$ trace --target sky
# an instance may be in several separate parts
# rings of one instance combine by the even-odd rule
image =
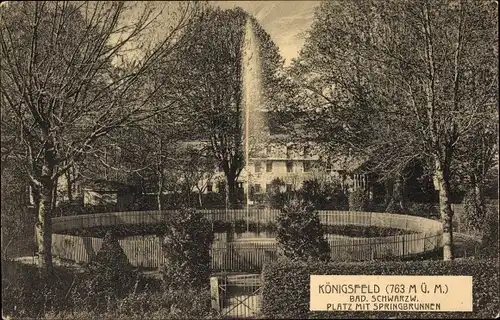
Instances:
[[[315,6],[321,1],[211,1],[223,9],[227,9],[239,6],[257,19],[265,30],[266,30],[280,50],[281,55],[285,58],[285,65],[289,65],[292,58],[296,58],[304,42],[305,33],[311,25],[313,18]]]

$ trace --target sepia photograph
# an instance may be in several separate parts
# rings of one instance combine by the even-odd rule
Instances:
[[[3,319],[107,320],[178,319],[489,319],[500,318],[499,243],[499,161],[498,0],[335,0],[323,1],[0,1],[1,274]]]

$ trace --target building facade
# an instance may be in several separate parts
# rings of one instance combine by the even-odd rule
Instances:
[[[332,160],[328,157],[328,153],[310,143],[269,142],[251,154],[238,179],[238,186],[244,194],[248,194],[247,190],[251,190],[251,194],[263,194],[269,191],[275,179],[280,179],[284,184],[281,191],[300,189],[304,181],[316,178],[321,181],[334,181],[342,186],[342,190],[349,191],[361,188],[370,191],[370,182],[367,176],[363,174],[356,174],[356,170],[363,163],[348,156],[340,160]],[[200,184],[207,184],[206,192],[225,192],[225,174],[220,169],[213,177],[212,182],[200,181]]]

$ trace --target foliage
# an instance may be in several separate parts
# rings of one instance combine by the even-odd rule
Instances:
[[[485,224],[486,213],[487,215],[484,199],[478,201],[477,197],[480,196],[476,194],[475,190],[471,190],[465,194],[463,205],[464,205],[464,211],[460,218],[460,223],[467,229],[471,231],[480,231]]]
[[[415,233],[415,231],[399,229],[395,228],[383,227],[371,226],[349,225],[324,225],[323,228],[325,234],[329,234],[340,235],[349,237],[362,238],[386,237],[404,234],[408,234]]]
[[[270,188],[266,189],[266,199],[272,209],[278,209],[282,207],[284,203],[283,190],[281,189],[284,189],[286,185],[284,181],[282,179],[278,178],[274,178],[270,183]]]
[[[498,74],[498,10],[494,1],[469,1],[456,3],[447,1],[420,2],[410,1],[360,1],[348,2],[324,1],[318,8],[308,37],[298,59],[292,64],[291,73],[301,89],[303,98],[296,103],[292,111],[304,134],[333,152],[349,149],[352,156],[373,162],[369,170],[390,178],[396,177],[411,163],[417,159],[423,162],[435,178],[436,188],[440,193],[440,213],[444,224],[446,259],[453,258],[451,236],[453,213],[450,205],[451,185],[457,162],[471,162],[485,168],[483,160],[490,161],[491,140],[486,143],[485,153],[469,148],[481,133],[477,128],[485,122],[497,118],[498,89],[496,85]],[[484,129],[492,136],[496,136],[494,127]],[[476,162],[475,155],[483,159]]]
[[[125,293],[121,298],[116,297],[108,303],[114,307],[107,310],[99,310],[92,307],[102,302],[101,297],[90,294],[85,283],[90,281],[92,275],[87,273],[80,273],[59,267],[54,267],[55,277],[48,279],[41,278],[36,266],[25,265],[9,261],[2,261],[2,289],[4,293],[2,297],[2,306],[3,316],[9,316],[17,318],[76,319],[86,320],[91,319],[198,319],[213,318],[210,308],[210,297],[209,292],[186,288],[179,291],[162,291],[157,279],[141,278],[136,292]]]
[[[406,211],[405,214],[409,214],[427,218],[431,218],[434,217],[439,216],[439,213],[437,209],[437,204],[431,203],[420,203],[410,202],[406,205],[407,209],[407,213]]]
[[[209,147],[226,177],[229,203],[234,206],[237,201],[237,180],[244,165],[243,130],[244,124],[241,118],[243,107],[244,89],[242,84],[244,45],[247,20],[250,24],[258,41],[258,52],[261,57],[262,89],[267,98],[272,98],[272,92],[278,89],[275,84],[279,69],[283,64],[278,48],[256,19],[250,16],[240,8],[225,10],[218,8],[209,8],[198,22],[190,26],[186,32],[193,39],[191,45],[178,53],[180,63],[178,72],[184,76],[172,85],[174,90],[178,90],[180,96],[187,108],[186,116],[195,124],[196,139],[205,139],[210,141]],[[268,102],[262,101],[263,105]]]
[[[65,310],[61,312],[51,312],[45,315],[47,319],[68,320],[107,319],[111,320],[118,319],[128,320],[133,319],[155,319],[159,320],[166,319],[214,319],[215,314],[210,308],[210,296],[208,291],[201,292],[197,290],[185,289],[185,290],[173,292],[145,292],[134,295],[130,295],[118,301],[116,309],[112,311],[98,312],[81,311],[71,312]]]
[[[138,295],[131,295],[122,300],[116,313],[122,316],[153,319],[204,319],[211,314],[210,292],[188,287],[178,291],[168,291],[151,294],[149,293],[142,293]]]
[[[367,191],[364,190],[360,188],[350,192],[349,193],[348,197],[349,201],[349,211],[368,211],[369,207],[369,197]]]
[[[316,178],[305,180],[299,190],[294,191],[288,190],[283,190],[286,185],[284,181],[279,178],[276,178],[271,181],[271,188],[267,192],[266,199],[272,209],[281,209],[287,201],[294,197],[298,197],[307,202],[310,202],[317,210],[333,210],[346,209],[347,205],[347,198],[346,196],[337,183],[333,182],[320,180]]]
[[[102,245],[100,249],[87,266],[88,270],[84,275],[83,280],[76,286],[73,296],[87,311],[102,311],[111,309],[116,307],[113,303],[134,291],[134,287],[139,281],[140,275],[130,263],[119,243],[117,238],[112,231],[108,231],[104,237]]]
[[[336,318],[386,318],[390,317],[405,318],[439,318],[493,318],[498,312],[499,297],[498,288],[498,259],[481,260],[477,259],[465,259],[452,262],[440,261],[381,262],[376,261],[359,263],[309,263],[285,261],[278,261],[265,268],[263,272],[262,311],[266,318],[279,319]],[[310,275],[361,275],[468,275],[473,277],[473,312],[417,312],[413,313],[409,312],[309,312],[310,288]]]
[[[403,209],[399,203],[393,200],[391,200],[385,210],[385,212],[402,214],[405,213],[406,210],[404,208]]]
[[[311,179],[304,181],[301,187],[298,191],[298,193],[304,200],[313,204],[316,209],[321,210],[333,210],[338,209],[344,207],[347,203],[347,198],[344,193],[340,187],[340,185],[332,182],[320,181],[317,179]]]
[[[45,312],[52,310],[61,310],[71,305],[67,295],[75,280],[75,274],[63,268],[55,268],[53,277],[48,278],[40,273],[37,267],[32,265],[25,265],[20,263],[2,259],[2,314],[22,318],[41,318]]]
[[[171,290],[187,287],[201,289],[205,288],[209,285],[210,267],[211,260],[210,255],[210,247],[214,237],[210,223],[205,219],[201,213],[193,209],[181,209],[170,214],[165,222],[163,230],[164,235],[163,248],[165,259],[165,264],[162,275],[165,287]]]
[[[390,191],[388,194],[388,203],[385,212],[398,213],[404,213],[406,210],[405,199],[406,201],[405,192],[405,187],[406,183],[404,181],[403,177],[399,177],[390,182],[385,185],[387,186],[391,186],[388,191]]]
[[[93,214],[102,213],[117,212],[117,204],[94,205],[90,205],[84,206],[83,203],[78,203],[66,201],[62,201],[54,208],[54,216],[69,216],[76,215]],[[125,211],[134,211],[136,206],[132,204],[127,208],[121,208]]]
[[[100,237],[105,236],[107,232],[112,231],[115,236],[122,237],[137,235],[161,235],[164,231],[165,225],[160,225],[150,224],[146,225],[142,224],[135,224],[123,226],[108,226],[71,230],[66,233],[79,236]],[[377,237],[390,236],[402,234],[413,233],[414,231],[385,227],[370,226],[350,225],[326,225],[322,224],[324,234],[331,234],[355,237]],[[277,223],[273,221],[265,222],[248,221],[241,219],[231,221],[216,220],[212,221],[212,229],[213,233],[222,233],[233,232],[239,234],[246,232],[275,234],[277,229]]]
[[[488,211],[482,227],[483,233],[482,237],[481,242],[480,254],[486,257],[498,257],[499,251],[499,219],[498,206],[496,210],[494,209],[489,209]]]
[[[324,236],[324,232],[317,213],[311,205],[298,199],[292,199],[285,204],[277,218],[277,233],[276,240],[283,255],[286,259],[305,261],[315,260],[328,261],[330,257],[330,248]]]
[[[1,222],[2,226],[1,231],[2,239],[1,243],[2,251],[1,253],[3,258],[15,256],[23,256],[32,254],[35,248],[32,243],[33,230],[33,226],[35,222],[35,213],[28,206],[29,203],[26,177],[12,159],[6,159],[2,158],[1,189]],[[3,139],[2,141],[2,149],[3,147]]]
[[[178,103],[174,98],[165,103],[165,92],[161,92],[170,77],[162,82],[152,82],[159,61],[167,61],[174,51],[185,43],[182,30],[198,13],[198,4],[184,3],[179,6],[179,16],[174,9],[167,14],[169,19],[161,19],[170,23],[163,35],[153,40],[150,33],[153,25],[160,22],[158,12],[151,4],[142,4],[142,8],[126,2],[38,2],[9,3],[1,9],[0,40],[0,58],[1,66],[0,97],[2,104],[2,140],[7,139],[10,145],[16,146],[12,154],[30,182],[39,219],[36,225],[38,236],[38,249],[43,267],[48,270],[52,268],[50,236],[53,198],[58,179],[90,154],[94,154],[101,139],[119,128],[129,127],[167,110],[171,112]],[[137,15],[130,15],[133,10]]]

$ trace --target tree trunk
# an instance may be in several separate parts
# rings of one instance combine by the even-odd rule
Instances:
[[[158,210],[160,211],[162,210],[162,206],[161,199],[163,187],[163,176],[160,172],[158,175],[158,183],[157,198],[157,202]]]
[[[73,185],[72,183],[70,170],[67,171],[65,175],[66,179],[67,187],[67,193],[68,201],[71,202],[73,201]]]
[[[51,210],[52,213],[55,213],[57,201],[58,183],[59,179],[55,179],[57,180],[53,183],[52,191],[52,195]]]
[[[448,173],[448,168],[444,167],[439,161],[436,161],[435,174],[434,181],[435,187],[439,192],[439,204],[440,212],[443,228],[443,260],[454,260],[453,235],[453,228],[452,224],[454,215],[450,201],[450,185]]]
[[[478,223],[478,227],[480,227],[480,228],[484,225],[484,221],[486,216],[486,208],[483,189],[483,183],[478,178],[474,178],[474,194],[475,198],[474,200],[475,204]]]
[[[53,176],[55,167],[55,148],[50,136],[47,132],[44,132],[45,143],[43,153],[43,162],[41,165],[41,170],[36,172],[35,177],[39,176],[37,192],[39,193],[37,197],[38,201],[37,210],[38,208],[38,220],[36,224],[37,244],[38,249],[40,270],[43,275],[51,275],[53,271],[52,252],[51,253],[52,243],[52,223],[54,190],[56,178],[54,182]]]
[[[202,195],[202,190],[200,189],[198,189],[198,199],[200,207],[201,208],[203,208]]]
[[[470,189],[467,193],[464,200],[465,201],[466,211],[463,213],[468,216],[463,218],[459,217],[462,223],[462,219],[466,224],[469,231],[475,232],[481,230],[484,226],[484,219],[486,215],[486,209],[482,182],[480,178],[473,173],[470,177]]]
[[[40,193],[38,205],[38,221],[36,224],[38,255],[39,253],[39,263],[43,272],[47,274],[51,273],[53,267],[51,250],[52,240],[52,223],[51,219],[52,215],[53,182],[50,178],[50,176],[46,176],[41,179]]]
[[[390,183],[390,192],[388,195],[388,203],[386,207],[386,212],[404,213],[406,210],[404,188],[405,180],[400,176]]]
[[[228,198],[228,202],[230,206],[232,208],[236,206],[238,202],[237,191],[236,185],[237,185],[236,181],[236,177],[232,176],[228,176],[227,182],[228,194],[227,192]]]
[[[385,181],[385,187],[386,191],[385,198],[385,204],[386,208],[390,206],[388,205],[392,202],[393,198],[394,186],[394,181],[393,179],[389,179]]]

